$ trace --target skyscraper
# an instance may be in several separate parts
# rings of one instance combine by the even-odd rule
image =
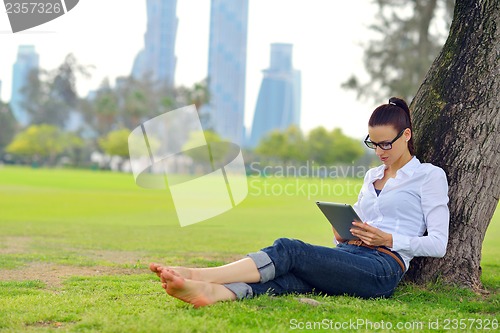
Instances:
[[[145,76],[149,76],[160,84],[164,84],[170,86],[174,85],[176,63],[175,46],[178,21],[176,14],[176,10],[177,0],[147,0],[147,30],[144,37],[144,47],[136,57],[132,71],[132,75],[139,80]]]
[[[35,47],[32,45],[20,45],[18,48],[17,60],[13,66],[13,73],[11,97],[10,103],[13,114],[19,124],[24,127],[30,123],[30,116],[23,106],[24,96],[22,90],[28,82],[30,72],[34,69],[38,69],[39,65],[39,56],[35,51]]]
[[[273,130],[284,130],[292,125],[300,126],[301,102],[301,80],[300,71],[293,69],[292,62],[292,51],[293,45],[277,43],[271,45],[271,60],[270,68],[263,71],[264,75],[260,88],[253,121],[251,135],[249,142],[249,147],[255,147],[264,136]]]
[[[244,115],[245,93],[247,33],[248,9],[248,0],[211,0],[208,72],[208,85],[210,96],[210,104],[202,111],[207,117],[204,125],[213,129],[221,136],[226,139],[239,144],[243,143],[244,135]]]

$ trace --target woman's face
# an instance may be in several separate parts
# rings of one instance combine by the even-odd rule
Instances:
[[[392,143],[392,148],[388,150],[384,150],[377,146],[375,152],[381,161],[383,163],[387,166],[392,165],[402,157],[409,153],[407,141],[411,138],[411,132],[409,128],[403,130],[403,134]],[[391,143],[400,133],[391,125],[372,126],[368,128],[369,140],[375,143],[381,144],[382,143]]]

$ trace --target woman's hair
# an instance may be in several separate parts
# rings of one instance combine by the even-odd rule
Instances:
[[[411,129],[412,135],[408,143],[408,148],[411,155],[415,155],[415,152],[413,138],[413,131],[409,108],[406,102],[402,99],[394,97],[390,97],[388,104],[381,105],[374,110],[369,120],[368,124],[370,127],[386,125],[392,125],[398,133],[407,128]]]

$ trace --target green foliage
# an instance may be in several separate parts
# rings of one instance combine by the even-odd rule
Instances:
[[[102,150],[107,154],[111,156],[129,157],[128,138],[130,134],[130,130],[124,128],[124,129],[115,130],[109,133],[104,137],[99,140],[99,145]]]
[[[369,27],[377,36],[364,45],[364,66],[369,78],[367,82],[361,82],[357,76],[353,75],[343,83],[342,87],[356,91],[359,98],[385,100],[391,96],[400,96],[410,101],[416,92],[429,68],[441,49],[448,31],[455,0],[402,1],[398,0],[373,0],[380,7],[374,23]]]
[[[304,161],[307,157],[305,153],[306,144],[301,130],[296,126],[292,125],[283,132],[277,131],[273,131],[263,138],[260,142],[255,151],[262,156],[274,159],[278,159],[286,164],[293,161]]]
[[[186,104],[194,104],[199,112],[202,106],[208,103],[210,99],[210,95],[208,87],[208,80],[204,79],[203,81],[197,82],[190,88],[185,91],[186,96],[185,97],[189,102]]]
[[[0,101],[0,152],[10,143],[15,134],[16,128],[16,121],[8,104],[6,104]]]
[[[119,99],[115,90],[111,88],[109,81],[105,79],[95,94],[95,98],[82,100],[80,104],[82,113],[85,121],[90,128],[98,135],[101,136],[107,134],[113,126],[118,122],[119,108]]]
[[[100,136],[105,135],[117,125],[127,128],[132,129],[138,126],[141,122],[154,117],[172,107],[176,108],[175,101],[174,91],[161,86],[156,85],[154,82],[147,78],[139,80],[131,76],[119,78],[115,87],[112,87],[108,79],[104,80],[92,99],[87,100],[82,102],[82,110],[86,123]]]
[[[324,127],[317,127],[309,132],[308,142],[309,144],[309,154],[310,158],[318,163],[323,164],[327,164],[333,160],[334,152],[331,148],[333,144],[333,138]]]
[[[364,152],[362,144],[357,140],[350,138],[343,134],[342,129],[336,128],[331,133],[332,141],[332,145],[331,149],[333,152],[332,160],[328,163],[348,163],[346,164],[352,163],[362,156]]]
[[[283,132],[275,131],[264,137],[256,148],[256,152],[262,156],[284,162],[285,164],[292,161],[296,162],[313,161],[319,164],[340,164],[351,163],[361,157],[364,152],[362,145],[357,140],[350,138],[343,134],[342,129],[333,129],[330,133],[323,127],[319,127],[310,131],[305,138],[298,127],[292,126]]]
[[[231,155],[232,151],[230,142],[225,141],[214,131],[206,130],[208,131],[194,131],[189,133],[190,135],[183,147],[184,154],[190,157],[194,162],[198,171],[204,170],[204,172],[209,172],[218,167],[226,164],[229,158],[235,158]]]
[[[158,115],[160,103],[161,104],[159,92],[155,88],[153,81],[139,81],[129,77],[124,85],[118,87],[116,92],[121,105],[121,115],[125,126],[132,129],[139,125],[144,119],[151,118]]]
[[[286,144],[286,138],[284,133],[276,130],[271,132],[263,138],[261,140],[259,144],[255,149],[256,153],[266,157],[275,157],[281,159],[286,152],[284,148]]]
[[[79,130],[84,131],[92,136],[99,137],[106,135],[117,126],[132,129],[136,127],[141,123],[165,112],[194,103],[199,111],[201,106],[208,103],[209,97],[206,79],[196,83],[191,87],[169,87],[158,83],[147,77],[140,79],[130,76],[117,78],[116,83],[113,87],[107,78],[103,80],[101,86],[87,98],[80,98],[76,90],[77,80],[89,77],[90,66],[80,65],[74,55],[68,54],[60,66],[53,70],[38,69],[31,72],[26,86],[22,88],[24,100],[23,106],[30,115],[30,124],[49,124],[64,128],[71,116],[76,113],[82,116],[84,123]]]
[[[79,99],[76,90],[76,80],[77,76],[89,77],[88,66],[80,65],[72,54],[68,54],[62,63],[57,69],[50,71],[40,69],[32,70],[29,75],[28,82],[26,86],[21,89],[24,96],[23,106],[31,116],[31,124],[49,124],[58,126],[62,128],[68,120],[71,112],[79,108]]]
[[[6,148],[6,152],[16,155],[26,156],[35,161],[47,159],[51,165],[55,162],[55,158],[66,150],[80,147],[83,145],[83,141],[74,134],[62,132],[59,128],[53,125],[42,124],[40,125],[32,125],[25,130],[17,134],[12,141]]]

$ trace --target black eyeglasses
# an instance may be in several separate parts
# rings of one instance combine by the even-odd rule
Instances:
[[[378,143],[368,140],[369,136],[368,134],[364,141],[364,142],[367,147],[371,149],[376,149],[377,146],[381,148],[383,150],[388,150],[392,149],[392,144],[401,137],[404,132],[406,128],[404,128],[392,141],[388,142],[382,142]]]

